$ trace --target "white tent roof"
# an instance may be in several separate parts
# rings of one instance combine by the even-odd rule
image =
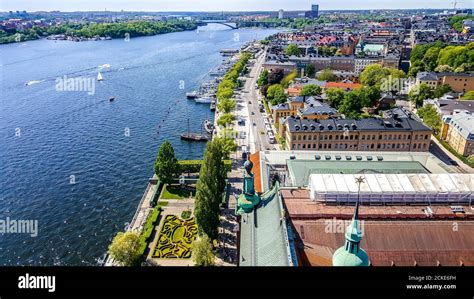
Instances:
[[[367,174],[363,175],[366,181],[360,185],[362,194],[381,193],[390,194],[410,194],[415,195],[432,194],[441,194],[448,193],[453,195],[462,196],[469,195],[474,193],[474,174],[453,174]],[[316,194],[324,194],[333,193],[344,194],[357,193],[358,187],[356,183],[356,178],[360,175],[348,174],[310,174],[310,181],[311,197],[314,198]]]

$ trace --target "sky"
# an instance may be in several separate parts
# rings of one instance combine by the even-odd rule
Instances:
[[[37,11],[47,10],[46,11],[56,10],[65,11],[101,11],[106,10],[118,11],[122,10],[129,11],[261,11],[276,11],[280,9],[289,10],[309,10],[312,4],[319,4],[321,10],[367,9],[380,9],[427,8],[453,8],[453,0],[342,0],[229,0],[0,0],[0,11],[18,10]],[[457,8],[472,8],[474,5],[474,0],[457,0],[458,3]]]

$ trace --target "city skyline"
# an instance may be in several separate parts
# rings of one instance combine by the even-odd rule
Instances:
[[[292,1],[284,0],[277,0],[271,1],[267,0],[250,2],[245,0],[230,0],[226,1],[206,0],[194,1],[190,4],[188,0],[162,0],[154,2],[143,0],[132,1],[100,0],[74,0],[70,1],[54,0],[47,0],[39,2],[28,0],[4,0],[2,4],[1,11],[14,11],[18,10],[35,11],[101,11],[105,10],[116,11],[148,11],[152,12],[167,11],[187,11],[191,12],[206,11],[277,11],[280,9],[292,11],[293,10],[310,10],[312,4],[318,4],[321,10],[356,10],[379,9],[425,9],[429,8],[438,9],[442,9],[453,8],[453,2],[449,1],[441,1],[434,3],[428,0],[421,0],[415,1],[401,0],[396,3],[387,1],[382,2],[374,0],[362,0],[355,4],[342,1],[321,0],[319,1],[297,0]],[[459,0],[457,3],[457,8],[468,8],[470,0]]]

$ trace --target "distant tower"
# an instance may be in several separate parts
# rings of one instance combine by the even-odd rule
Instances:
[[[360,177],[356,178],[356,182],[358,185],[358,196],[356,205],[353,217],[351,223],[347,229],[345,236],[346,240],[344,246],[336,250],[333,256],[333,261],[332,259],[333,266],[368,266],[369,262],[369,258],[367,254],[360,246],[360,242],[362,238],[361,224],[359,218],[360,185],[365,181],[364,177]]]
[[[312,7],[312,17],[317,18],[319,13],[319,5],[317,4],[313,4]]]
[[[278,18],[281,19],[285,18],[284,17],[284,10],[282,9],[280,9],[278,14]]]
[[[305,13],[305,17],[310,18],[318,18],[319,12],[319,5],[315,4],[313,4],[310,11],[306,11]]]

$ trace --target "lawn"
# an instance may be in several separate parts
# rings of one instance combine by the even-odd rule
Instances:
[[[161,195],[161,199],[183,199],[191,197],[195,194],[195,190],[189,187],[190,188],[183,188],[180,186],[175,186],[165,185],[163,188]]]
[[[164,220],[158,239],[153,256],[154,258],[171,259],[187,259],[191,257],[191,246],[197,235],[197,225],[194,218],[187,220],[183,220],[174,215],[167,215]]]

